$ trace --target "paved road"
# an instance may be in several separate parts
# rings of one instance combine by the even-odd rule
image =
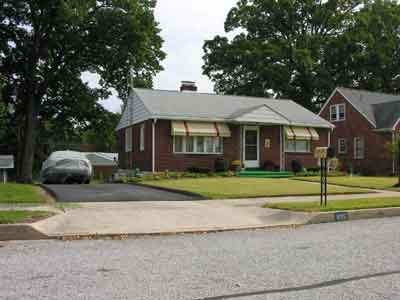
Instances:
[[[380,219],[308,226],[297,229],[247,231],[200,235],[167,236],[117,241],[77,241],[73,242],[47,241],[3,243],[0,249],[0,299],[7,299],[163,299],[204,299],[208,300],[237,299],[253,300],[260,299],[400,299],[400,218]]]
[[[177,193],[169,192],[147,187],[124,184],[93,184],[89,185],[46,185],[46,187],[55,193],[58,201],[63,202],[106,202],[129,201],[180,201],[197,200],[199,197],[185,195]]]

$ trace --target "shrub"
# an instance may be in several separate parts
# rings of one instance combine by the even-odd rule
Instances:
[[[214,168],[216,172],[223,172],[227,171],[227,166],[226,161],[222,158],[217,158],[214,163]]]
[[[234,160],[231,162],[230,169],[232,171],[240,171],[243,167],[243,165],[241,161],[239,160]]]
[[[194,173],[198,173],[207,174],[212,172],[213,171],[209,168],[199,167],[191,167],[186,170],[189,172]]]
[[[266,161],[265,161],[263,165],[263,169],[266,171],[276,171],[277,167],[272,161],[268,160]]]
[[[292,170],[294,174],[297,174],[303,171],[303,167],[301,163],[300,162],[296,160],[292,160],[291,165]]]

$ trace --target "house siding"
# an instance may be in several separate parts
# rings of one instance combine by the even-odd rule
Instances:
[[[321,112],[319,115],[330,122],[330,112],[329,110],[331,105],[340,104],[344,103],[346,107],[344,121],[331,122],[336,126],[331,137],[331,144],[335,149],[344,171],[359,173],[370,175],[388,174],[392,173],[392,160],[385,147],[386,144],[392,141],[392,132],[376,132],[370,122],[359,112],[337,91],[331,98],[330,101]],[[365,151],[364,155],[364,159],[354,159],[354,137],[360,137],[364,138]],[[347,154],[338,154],[338,139],[345,138],[347,142]]]

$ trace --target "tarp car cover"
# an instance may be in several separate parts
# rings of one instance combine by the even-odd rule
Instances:
[[[42,165],[41,176],[45,179],[49,179],[50,177],[65,178],[69,176],[81,176],[89,179],[92,175],[92,167],[91,163],[83,153],[72,151],[57,151],[52,153]]]

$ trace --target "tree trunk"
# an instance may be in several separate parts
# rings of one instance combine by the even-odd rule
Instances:
[[[24,129],[22,140],[21,139],[22,144],[20,148],[21,152],[21,164],[19,167],[20,173],[19,171],[18,182],[25,183],[32,183],[33,176],[32,175],[33,166],[35,149],[36,136],[36,132],[38,120],[38,103],[33,95],[28,95],[26,102],[26,111]]]

